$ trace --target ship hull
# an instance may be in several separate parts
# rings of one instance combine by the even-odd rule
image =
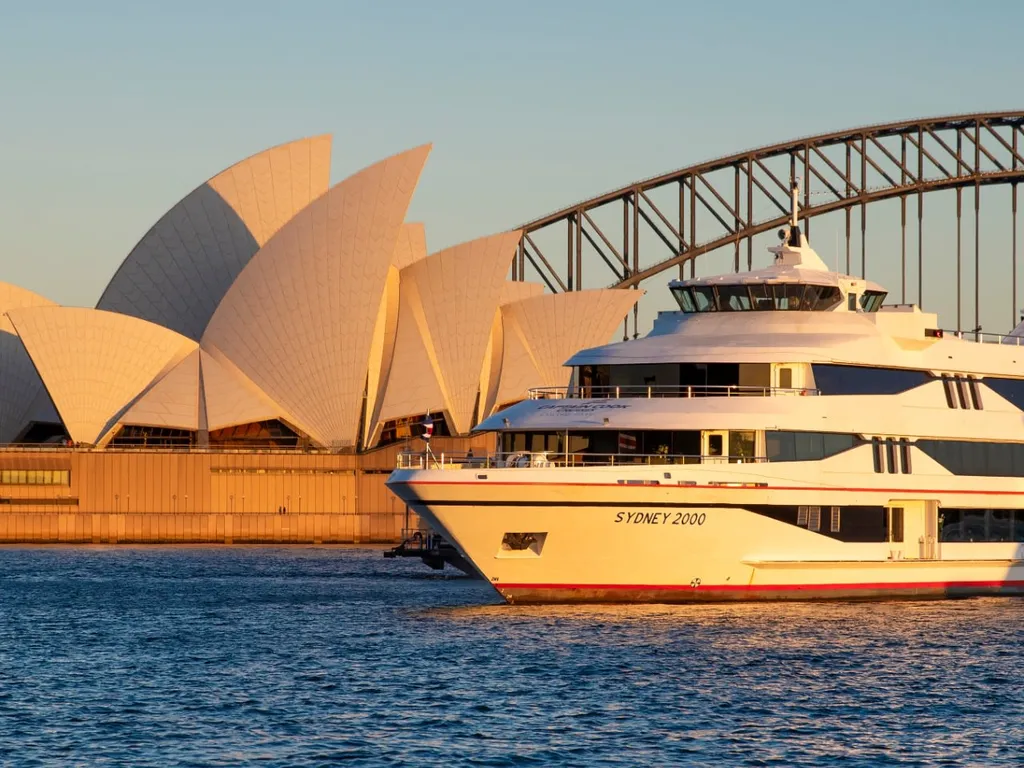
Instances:
[[[448,482],[453,472],[396,472],[388,485],[461,552],[508,603],[659,603],[828,600],[934,599],[1024,594],[1024,543],[927,543],[914,526],[913,505],[920,504],[924,520],[926,503],[887,495],[885,504],[899,504],[907,510],[906,541],[849,542],[778,519],[771,494],[763,490],[629,487],[605,488],[570,483],[545,485]],[[707,495],[719,496],[721,501],[707,502]]]

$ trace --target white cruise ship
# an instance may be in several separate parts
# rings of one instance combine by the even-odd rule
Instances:
[[[795,212],[768,269],[670,283],[681,311],[661,314],[648,337],[582,351],[566,363],[573,370],[568,388],[541,391],[482,422],[478,429],[497,435],[493,456],[405,455],[387,485],[457,549],[509,602],[660,602],[965,596],[1024,593],[1024,347],[1020,327],[1007,337],[969,338],[939,330],[936,316],[909,305],[884,305],[885,289],[862,279],[830,272],[800,233]]]

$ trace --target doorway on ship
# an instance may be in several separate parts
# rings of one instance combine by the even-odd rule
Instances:
[[[729,431],[717,430],[715,431],[702,431],[702,438],[701,451],[704,463],[728,463]]]
[[[888,538],[894,558],[929,560],[938,559],[938,503],[930,500],[892,500],[886,509]]]

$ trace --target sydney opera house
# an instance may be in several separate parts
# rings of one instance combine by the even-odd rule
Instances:
[[[192,191],[159,219],[124,259],[94,308],[65,307],[10,284],[0,286],[0,541],[347,541],[396,539],[406,521],[382,485],[398,451],[415,447],[418,425],[430,413],[443,450],[487,445],[485,436],[469,436],[474,425],[500,407],[526,397],[531,387],[565,384],[569,374],[561,363],[577,350],[606,342],[640,294],[612,289],[550,294],[541,285],[507,279],[519,232],[503,232],[429,254],[424,226],[404,219],[431,147],[419,147],[383,160],[330,186],[331,139],[324,135],[276,147],[237,163]]]

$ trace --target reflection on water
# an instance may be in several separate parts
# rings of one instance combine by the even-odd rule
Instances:
[[[505,606],[485,583],[430,572],[417,563],[384,561],[378,552],[335,549],[53,549],[0,549],[0,753],[6,762],[59,765],[78,763],[330,765],[344,760],[359,765],[421,764],[524,765],[1021,765],[1024,754],[1024,658],[1020,646],[1024,600],[984,599],[946,602],[645,606]]]

